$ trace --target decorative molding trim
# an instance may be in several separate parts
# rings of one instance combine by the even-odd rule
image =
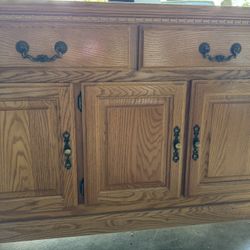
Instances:
[[[104,16],[50,16],[28,15],[0,15],[0,21],[7,21],[18,22],[23,21],[28,22],[26,21],[38,22],[42,21],[47,22],[61,22],[65,21],[70,22],[98,23],[112,23],[139,24],[143,23],[144,24],[161,24],[184,25],[213,25],[218,26],[216,25],[239,26],[250,26],[250,19],[245,19],[217,18],[219,19],[212,18],[190,17],[178,17],[174,16],[164,17],[124,17],[118,16],[114,17],[114,16],[110,17]]]
[[[13,3],[4,2],[0,4],[0,21],[6,21],[13,23],[22,21],[33,22],[62,22],[66,21],[75,23],[79,22],[90,23],[115,23],[138,24],[151,24],[194,25],[209,25],[250,26],[250,13],[248,8],[229,8],[217,7],[195,6],[171,6],[156,4],[132,4],[118,4],[95,4],[74,2],[70,3],[61,2],[39,3],[18,3],[14,1]]]

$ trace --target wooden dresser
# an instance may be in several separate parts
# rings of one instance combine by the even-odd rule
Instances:
[[[42,4],[1,3],[0,8],[0,242],[80,235],[224,221],[250,218],[250,9],[206,7],[179,7],[154,5],[56,3]]]

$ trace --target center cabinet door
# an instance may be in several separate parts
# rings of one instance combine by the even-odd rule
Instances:
[[[166,82],[162,83],[150,83],[146,84],[126,83],[82,87],[85,95],[86,114],[85,112],[87,146],[86,197],[87,204],[100,204],[111,205],[134,204],[156,201],[165,203],[167,199],[179,197],[181,192],[182,166],[182,150],[180,146],[183,144],[184,124],[186,97],[186,82]]]

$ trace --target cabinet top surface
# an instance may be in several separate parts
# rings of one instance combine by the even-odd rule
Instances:
[[[157,18],[170,17],[179,17],[183,18],[196,17],[208,17],[228,19],[236,18],[245,19],[250,19],[250,15],[249,8],[231,7],[200,6],[178,6],[154,4],[135,4],[127,3],[129,4],[121,3],[91,3],[69,2],[45,2],[41,1],[35,3],[29,2],[16,1],[9,3],[6,1],[0,2],[0,16],[15,15],[19,15],[34,16],[38,15],[69,16],[97,16],[120,17],[153,17]]]

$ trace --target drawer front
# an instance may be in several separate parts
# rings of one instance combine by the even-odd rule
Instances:
[[[135,34],[133,28],[126,25],[116,25],[112,26],[100,25],[88,25],[66,24],[68,25],[45,23],[40,24],[34,23],[4,23],[0,25],[0,67],[39,67],[43,66],[56,67],[73,67],[96,68],[115,68],[126,69],[133,68],[135,60],[133,58],[134,53],[132,44],[136,44],[132,41]],[[61,58],[57,58],[51,62],[37,62],[37,55],[46,55],[50,58],[57,54],[54,47],[58,41],[63,41],[67,46],[67,51]],[[24,59],[21,54],[16,51],[16,43],[21,40],[28,43],[29,47],[28,54],[34,57],[35,62],[28,59]]]
[[[141,68],[158,68],[199,67],[216,67],[220,68],[225,67],[250,67],[250,35],[249,30],[235,27],[234,28],[201,27],[196,28],[188,26],[183,28],[175,27],[159,27],[146,26],[141,29],[141,43],[142,47],[141,54]],[[209,44],[210,50],[207,55],[210,59],[203,57],[199,50],[200,45],[205,42]],[[241,51],[235,58],[231,56],[231,46],[238,42],[241,46]],[[218,55],[224,55],[227,61],[218,62],[219,58],[214,57]]]

